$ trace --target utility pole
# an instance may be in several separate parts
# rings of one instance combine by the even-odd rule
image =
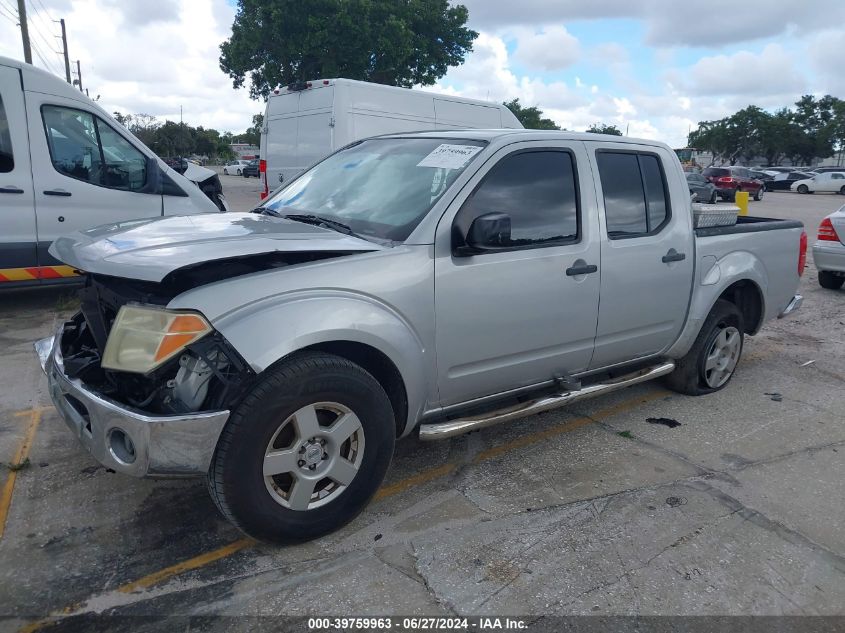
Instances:
[[[25,0],[18,0],[18,10],[24,53],[24,58],[26,63],[32,64],[32,57],[27,18],[26,11]]]
[[[69,60],[65,21],[63,18],[59,20],[61,27],[63,49],[66,77],[66,81],[70,84],[72,84],[70,69],[70,64]]]
[[[83,90],[81,76],[80,60],[76,60],[77,72],[77,80],[78,86],[81,92],[85,92]]]

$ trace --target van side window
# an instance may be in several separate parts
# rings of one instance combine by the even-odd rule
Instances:
[[[500,160],[485,176],[482,182],[466,201],[455,218],[454,225],[461,235],[465,235],[475,217],[494,212],[506,213],[510,216],[512,245],[516,248],[534,245],[551,245],[576,242],[580,236],[579,208],[574,161],[570,153],[565,151],[530,151],[514,153]]]
[[[648,235],[658,232],[668,221],[670,213],[665,177],[659,159],[651,154],[628,152],[616,152],[599,150],[596,155],[603,192],[608,239],[619,239]]]
[[[99,186],[128,191],[140,191],[147,181],[146,157],[102,120],[87,112],[71,108],[45,105],[41,108],[52,162],[56,170],[65,175]]]
[[[11,139],[9,122],[6,114],[1,95],[0,98],[0,173],[8,173],[12,171],[14,167],[14,162],[11,143]]]

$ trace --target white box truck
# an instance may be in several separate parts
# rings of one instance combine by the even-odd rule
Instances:
[[[333,151],[362,138],[391,133],[441,129],[470,128],[523,128],[520,122],[504,105],[430,92],[346,79],[320,79],[276,89],[267,101],[260,147],[260,168],[264,185],[262,200],[269,193]]]

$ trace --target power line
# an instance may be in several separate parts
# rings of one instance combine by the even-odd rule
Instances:
[[[43,0],[37,0],[38,3],[42,8],[44,12],[52,22],[56,22],[56,20],[54,20],[49,12],[44,5],[42,1]]]
[[[45,58],[46,56],[49,60],[49,56],[44,54],[37,42],[35,40],[31,40],[31,44],[36,53],[38,57],[42,62],[44,68],[54,74],[61,75],[61,72],[57,71],[55,66],[51,65]]]
[[[15,22],[19,21],[19,17],[16,9],[10,4],[5,3],[4,0],[0,0],[0,8],[6,11],[12,20],[13,19]]]
[[[0,17],[2,17],[6,19],[11,23],[14,25],[17,25],[17,20],[3,13],[0,13]]]

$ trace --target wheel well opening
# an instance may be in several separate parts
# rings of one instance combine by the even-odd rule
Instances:
[[[317,344],[304,349],[320,351],[342,357],[360,366],[372,375],[383,387],[389,399],[394,412],[397,438],[404,430],[407,420],[407,414],[408,406],[406,389],[400,373],[391,360],[380,351],[366,344],[348,341],[335,341],[326,343]]]
[[[743,316],[744,332],[748,334],[754,334],[759,328],[763,315],[763,305],[762,294],[756,284],[749,280],[742,280],[731,285],[721,294],[719,298],[730,302],[737,306]]]

